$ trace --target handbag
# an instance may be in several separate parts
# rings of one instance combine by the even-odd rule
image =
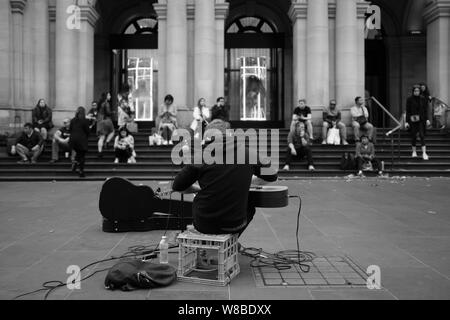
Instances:
[[[105,279],[105,287],[109,290],[113,291],[119,289],[123,291],[131,291],[139,289],[149,289],[169,286],[177,279],[177,271],[173,266],[169,265],[156,264],[136,259],[124,259],[112,267],[109,271]]]
[[[363,126],[368,123],[368,121],[366,117],[365,116],[361,116],[357,118],[357,122],[361,125],[359,126]]]
[[[327,140],[327,144],[332,145],[340,145],[341,143],[340,133],[339,129],[335,128],[331,128],[328,132]]]

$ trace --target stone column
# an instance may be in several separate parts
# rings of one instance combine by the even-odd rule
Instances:
[[[185,112],[184,116],[186,119],[186,121],[192,121],[192,109],[196,104],[198,99],[196,89],[196,71],[195,37],[195,0],[187,0],[187,80],[186,84],[187,96]]]
[[[79,30],[69,22],[74,22],[73,18],[75,13],[67,13],[68,8],[77,2],[74,0],[58,0],[56,3],[56,45],[55,68],[56,110],[61,111],[74,112],[80,103],[78,92],[79,61],[78,57],[79,53],[78,44]]]
[[[12,15],[12,49],[13,67],[11,79],[13,83],[13,106],[21,108],[24,102],[23,96],[24,84],[23,55],[23,17],[24,11],[27,1],[25,0],[10,0],[10,3]]]
[[[185,108],[187,104],[187,13],[186,0],[167,0],[167,21],[166,62],[166,88],[167,92],[173,95],[175,99],[175,104],[179,107]]]
[[[21,93],[23,106],[28,109],[35,105],[36,103],[33,90],[34,86],[34,27],[35,15],[33,11],[36,3],[33,1],[27,2],[27,4],[23,14],[23,84],[23,88]]]
[[[158,106],[162,104],[164,98],[167,93],[166,88],[166,56],[167,22],[167,2],[159,0],[159,3],[154,3],[153,7],[157,15],[158,23]]]
[[[429,2],[425,9],[424,16],[427,27],[427,81],[433,96],[443,100],[446,104],[450,103],[450,15],[450,0],[435,0]]]
[[[216,71],[215,67],[216,63],[216,43],[215,39],[216,35],[215,29],[215,5],[214,1],[208,0],[195,0],[195,10],[194,31],[195,39],[194,43],[195,77],[195,100],[201,98],[205,98],[210,105],[215,98],[215,89]]]
[[[307,94],[306,90],[307,86],[307,19],[308,4],[306,0],[297,0],[292,2],[289,12],[290,19],[293,23],[293,102],[295,105],[290,107],[293,109],[299,100],[306,98]],[[288,113],[291,114],[292,110]]]
[[[366,78],[365,69],[365,29],[366,13],[368,8],[370,4],[366,1],[357,0],[357,5],[357,53],[357,61],[358,65],[356,70],[357,72],[357,93],[354,97],[358,96],[365,97],[365,76]]]
[[[313,110],[320,111],[328,104],[329,100],[329,41],[328,12],[328,0],[315,0],[308,2],[307,31],[307,99],[308,104]]]
[[[219,96],[224,96],[225,80],[224,78],[225,76],[224,72],[225,68],[225,21],[228,15],[229,9],[229,3],[222,0],[216,0],[215,9],[215,13],[216,33],[215,37],[216,41],[216,60],[216,81],[215,79],[216,86],[215,90],[216,94],[213,101],[207,103],[211,105],[215,104],[216,100]]]
[[[342,109],[347,109],[354,105],[354,99],[359,93],[358,81],[360,80],[358,77],[359,68],[358,59],[358,25],[356,0],[338,0],[336,10],[336,98],[339,105]]]
[[[99,17],[99,16],[94,7],[95,5],[95,1],[81,0],[79,3],[81,11],[81,29],[79,33],[79,54],[78,58],[79,68],[78,86],[79,94],[79,105],[89,108],[94,98],[94,41],[95,25]]]
[[[48,102],[50,98],[49,80],[50,49],[50,29],[49,6],[48,0],[34,0],[30,2],[30,9],[34,12],[33,31],[34,38],[33,45],[34,49],[33,61],[34,59],[33,68],[33,72],[34,76],[33,81],[32,95],[36,104],[38,99],[43,98]]]
[[[11,17],[10,18],[11,13],[9,0],[0,0],[0,39],[4,39],[4,41],[0,41],[0,70],[2,70],[0,73],[0,107],[11,107],[11,88],[12,90],[11,81],[11,74],[10,70],[11,64],[10,53],[11,50],[10,41],[12,37],[12,33],[10,25]],[[2,111],[2,117],[9,117],[5,112],[4,116]]]

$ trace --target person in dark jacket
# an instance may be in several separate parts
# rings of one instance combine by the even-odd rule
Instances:
[[[101,158],[103,157],[103,149],[106,139],[106,149],[114,138],[115,134],[114,126],[112,121],[113,113],[111,102],[112,97],[110,93],[103,93],[99,103],[99,107],[97,117],[97,133],[99,137],[98,146],[98,157]]]
[[[288,137],[288,148],[286,158],[286,163],[283,169],[285,171],[290,171],[290,166],[294,158],[302,159],[306,158],[308,165],[308,171],[315,171],[314,163],[311,148],[311,139],[309,135],[306,131],[305,123],[300,121],[300,117],[294,114],[293,119],[294,124],[291,127]]]
[[[36,163],[38,158],[42,152],[43,148],[44,141],[42,137],[38,132],[33,129],[33,125],[30,123],[24,124],[24,131],[22,135],[17,139],[15,144],[12,149],[12,154],[17,154],[23,159],[17,163],[24,164],[29,163],[29,156],[31,159],[31,163],[34,164]]]
[[[81,178],[85,177],[84,167],[85,165],[85,156],[88,151],[88,139],[90,131],[90,123],[86,116],[85,110],[83,107],[79,107],[76,113],[75,118],[71,120],[70,127],[70,138],[69,145],[76,153],[75,161],[72,167],[72,171],[76,172],[77,167],[79,171],[79,175]]]
[[[52,111],[47,105],[44,99],[40,99],[35,107],[32,112],[32,123],[36,131],[37,131],[41,134],[43,139],[47,140],[48,135],[48,131],[53,128],[52,117]]]
[[[427,150],[425,140],[426,128],[431,125],[428,114],[428,102],[426,98],[421,95],[421,90],[420,86],[414,86],[412,96],[407,99],[406,112],[406,129],[410,129],[411,135],[413,153],[412,156],[413,158],[417,158],[417,150],[416,146],[417,142],[417,136],[418,134],[421,142],[423,158],[425,160],[429,160],[429,156],[427,154]]]

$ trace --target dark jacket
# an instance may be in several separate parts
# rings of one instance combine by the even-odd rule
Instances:
[[[97,116],[97,120],[100,121],[108,119],[112,119],[113,115],[113,111],[111,105],[109,101],[104,101],[99,107]]]
[[[42,107],[38,106],[32,111],[32,119],[33,125],[37,128],[42,128],[51,129],[53,128],[52,117],[52,110],[48,107],[40,108]],[[38,124],[39,119],[40,120],[44,120],[42,124]]]
[[[429,121],[428,112],[428,103],[426,99],[422,96],[412,96],[407,99],[406,112],[406,122],[410,124],[412,123],[411,120],[411,116],[418,115],[420,116],[420,122],[425,123],[428,119]]]
[[[69,143],[72,148],[76,151],[83,151],[88,152],[88,139],[90,131],[90,124],[89,120],[85,119],[76,119],[76,118],[71,121],[70,128],[70,139]]]
[[[256,164],[252,165],[249,160],[251,151],[246,148],[246,164],[238,165],[215,164],[213,165],[193,165],[185,166],[175,179],[173,186],[173,191],[183,191],[189,188],[193,184],[198,181],[201,190],[194,199],[193,208],[194,223],[204,229],[199,231],[210,234],[215,234],[220,233],[220,228],[233,228],[241,225],[247,216],[248,197],[253,174],[267,181],[272,182],[277,181],[277,174],[269,175],[263,175],[263,164]],[[224,149],[224,160],[228,152],[233,152],[235,162],[237,159],[237,147],[232,143],[228,143]]]
[[[38,132],[34,131],[33,131],[31,136],[29,138],[24,132],[16,141],[16,145],[18,144],[22,145],[30,150],[34,148],[37,145],[42,146],[43,142],[44,142],[42,137]]]

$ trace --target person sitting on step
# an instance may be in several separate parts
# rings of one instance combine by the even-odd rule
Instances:
[[[41,154],[43,150],[44,146],[44,140],[39,132],[35,131],[31,123],[26,123],[24,126],[23,134],[16,140],[16,144],[12,148],[12,154],[18,154],[22,159],[17,163],[22,164],[28,164],[31,158],[31,163],[33,164],[37,163],[38,158]]]
[[[355,100],[356,105],[351,108],[352,124],[354,132],[355,140],[356,142],[360,142],[361,138],[361,132],[360,134],[361,128],[365,130],[370,141],[373,141],[374,127],[369,121],[369,112],[366,106],[365,107],[365,102],[364,98],[360,97],[356,97]]]
[[[303,122],[308,131],[308,134],[310,138],[311,142],[314,141],[314,137],[312,119],[312,112],[310,108],[306,105],[306,101],[305,99],[301,99],[298,106],[294,111],[294,115],[297,115],[300,122]]]
[[[69,144],[70,138],[70,119],[65,119],[63,122],[63,127],[56,131],[52,144],[52,159],[49,163],[54,163],[58,162],[59,158],[59,152],[61,147],[66,154],[66,158],[69,158],[69,154],[71,153],[71,161],[74,162],[75,160],[75,152],[71,149]]]
[[[343,145],[348,145],[347,138],[347,132],[345,124],[341,120],[341,111],[337,107],[336,100],[331,100],[328,108],[324,110],[323,115],[323,129],[322,133],[323,143],[321,144],[327,144],[328,130],[332,128],[339,128],[341,141]]]
[[[288,142],[289,146],[287,151],[286,162],[286,166],[282,169],[289,172],[293,158],[297,158],[300,160],[306,157],[309,171],[315,171],[313,160],[312,152],[310,147],[311,145],[311,141],[309,135],[306,131],[304,123],[300,121],[299,116],[294,115],[293,120],[294,124],[292,126],[288,136]]]
[[[52,115],[52,109],[48,107],[44,99],[40,99],[35,107],[32,112],[32,123],[36,131],[40,133],[43,139],[46,141],[48,137],[48,132],[53,128]]]
[[[118,134],[115,139],[115,145],[114,143],[115,153],[116,158],[114,163],[136,163],[135,157],[134,144],[134,139],[132,135],[131,135],[126,127],[121,127]]]
[[[376,157],[374,144],[370,142],[368,136],[361,136],[361,143],[356,144],[356,159],[358,172],[358,176],[364,177],[363,171],[374,170],[378,170],[379,177],[380,176],[384,175],[381,167],[380,162]]]
[[[173,145],[172,138],[174,131],[178,128],[177,115],[177,110],[174,104],[174,97],[171,95],[167,95],[164,100],[164,102],[160,109],[160,111],[157,120],[158,133],[163,137],[163,145]]]

